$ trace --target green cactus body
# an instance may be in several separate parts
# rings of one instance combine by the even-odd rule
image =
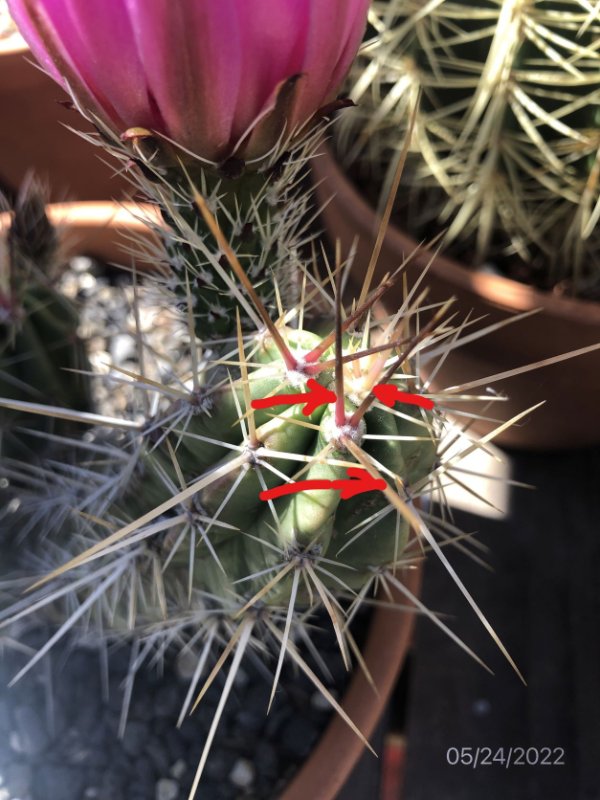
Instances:
[[[35,612],[49,606],[53,619],[64,620],[52,642],[78,625],[102,638],[128,636],[142,645],[131,672],[151,653],[159,659],[171,643],[186,649],[206,641],[186,704],[187,709],[205,665],[209,671],[206,688],[231,654],[232,671],[224,687],[227,695],[247,645],[275,646],[280,653],[274,690],[286,651],[311,676],[292,640],[296,631],[309,636],[306,620],[321,606],[329,613],[346,665],[354,644],[345,624],[368,591],[382,584],[391,590],[401,569],[416,556],[406,552],[410,524],[416,524],[413,500],[433,484],[444,421],[441,412],[399,403],[391,408],[378,401],[373,387],[382,382],[416,394],[421,388],[411,359],[433,342],[456,332],[443,321],[446,309],[423,308],[420,300],[407,300],[403,311],[383,321],[372,309],[396,276],[377,289],[365,286],[357,306],[347,315],[342,304],[343,264],[336,264],[323,279],[304,246],[311,243],[311,197],[302,188],[303,171],[323,136],[319,124],[285,156],[277,152],[260,173],[235,176],[181,169],[175,176],[174,158],[164,167],[138,149],[139,187],[161,211],[164,221],[153,286],[177,322],[177,355],[156,353],[140,325],[139,372],[130,371],[136,400],[128,419],[89,414],[79,419],[93,426],[84,440],[66,439],[67,463],[59,466],[65,447],[33,472],[17,473],[24,486],[20,506],[12,519],[19,528],[24,515],[45,574],[29,594]],[[27,375],[42,378],[45,402],[70,407],[85,400],[57,378],[56,367],[77,365],[76,315],[43,285],[20,294],[27,312],[18,331],[18,347],[36,355]],[[305,395],[316,389],[327,399],[305,416],[306,403],[295,397],[256,408],[256,401],[280,395]],[[129,167],[132,151],[124,139],[114,141],[96,118],[101,141]],[[152,356],[166,355],[167,371],[157,380],[145,371],[145,344]],[[0,622],[21,619],[23,601],[19,598],[9,610],[0,610]],[[225,649],[212,670],[206,660],[212,642]],[[370,488],[352,496],[348,483],[362,478]],[[205,746],[198,778],[224,703],[224,696]],[[418,531],[433,549],[440,548],[424,523]],[[143,142],[153,151],[152,134],[143,131]],[[289,485],[307,480],[301,491]]]
[[[408,526],[380,490],[345,499],[337,489],[309,489],[267,502],[259,494],[292,480],[347,481],[347,465],[358,462],[344,443],[345,428],[336,425],[335,404],[321,405],[305,417],[303,403],[253,411],[255,438],[250,441],[243,379],[223,381],[212,396],[210,408],[196,410],[181,433],[167,431],[170,441],[179,440],[173,451],[186,486],[206,478],[206,483],[187,507],[205,521],[198,524],[193,564],[193,589],[226,598],[251,597],[271,580],[278,564],[327,559],[328,567],[322,583],[330,590],[337,591],[341,582],[356,591],[372,578],[373,570],[398,562],[407,541]],[[405,405],[396,410],[373,404],[352,428],[352,440],[358,443],[390,485],[406,489],[427,476],[435,464],[437,443],[435,413]],[[114,516],[123,520],[145,514],[172,495],[179,479],[164,441],[154,446],[150,442],[142,459],[144,470],[123,493]],[[304,391],[309,372],[302,378],[301,369],[289,371],[272,339],[262,337],[253,345],[246,392],[251,399]],[[345,398],[345,418],[349,420],[371,389],[366,377],[371,356],[367,354],[365,367],[356,372],[356,362],[344,369],[349,392]],[[177,533],[164,533],[162,557],[172,559],[164,574],[167,585],[181,581],[181,570],[191,563],[188,549],[182,545],[174,555],[169,553]],[[299,358],[321,344],[322,339],[309,331],[282,330],[290,348]],[[265,604],[276,606],[288,600],[294,578],[291,572],[261,598]],[[335,369],[312,373],[329,390]],[[356,339],[346,336],[343,356],[357,352]],[[407,383],[400,372],[392,381],[404,391]],[[335,348],[328,347],[320,359],[327,362]],[[209,437],[214,441],[207,443],[198,437]],[[245,417],[245,429],[239,418]]]
[[[53,577],[65,582],[64,613],[102,629],[102,635],[169,636],[180,626],[200,632],[209,619],[227,626],[280,623],[282,614],[298,623],[323,603],[339,633],[340,594],[362,596],[385,575],[393,577],[405,561],[413,494],[423,492],[435,467],[443,415],[408,405],[387,408],[372,391],[377,382],[393,383],[400,391],[420,391],[409,355],[422,345],[418,335],[401,356],[397,336],[412,325],[413,319],[376,321],[371,311],[380,291],[373,292],[346,318],[338,300],[334,322],[327,286],[300,259],[309,196],[295,194],[311,142],[279,173],[276,168],[230,181],[202,174],[191,186],[187,173],[143,185],[162,209],[169,230],[163,231],[161,265],[168,264],[169,276],[157,269],[154,285],[180,323],[186,322],[181,373],[173,362],[173,385],[136,374],[135,389],[146,394],[131,420],[86,416],[98,422],[85,441],[65,440],[68,463],[54,475],[64,450],[46,468],[48,492],[37,499],[37,475],[17,515],[39,519],[45,560],[61,564]],[[19,294],[25,314],[9,345],[36,355],[22,380],[41,380],[40,402],[71,408],[84,405],[86,394],[74,395],[71,369],[80,367],[76,312],[44,282],[28,281]],[[62,597],[41,587],[35,597],[51,606],[52,619],[60,620]],[[346,499],[342,492],[358,475],[381,483]],[[327,401],[309,409],[293,395],[309,395],[318,387]],[[254,404],[279,395],[287,396],[282,403]],[[290,484],[308,483],[290,492]]]
[[[27,390],[10,393],[10,385],[12,376],[30,389],[30,401],[84,410],[90,407],[89,385],[86,376],[77,375],[76,371],[89,369],[84,346],[77,333],[79,320],[77,312],[73,304],[50,287],[36,286],[28,288],[22,299],[22,321],[12,332],[7,325],[2,335],[0,374],[5,373],[5,377],[0,377],[0,393],[6,397],[25,397]]]

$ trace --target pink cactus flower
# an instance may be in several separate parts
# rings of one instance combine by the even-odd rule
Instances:
[[[8,0],[10,12],[38,60],[54,79],[71,92],[78,104],[120,134],[131,128],[144,128],[163,135],[191,153],[215,163],[234,155],[247,160],[260,159],[280,140],[300,130],[336,93],[356,53],[364,31],[369,0]]]

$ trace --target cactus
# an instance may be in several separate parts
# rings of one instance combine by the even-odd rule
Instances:
[[[268,649],[276,656],[271,700],[276,692],[284,657],[291,657],[366,744],[362,734],[298,652],[296,641],[310,639],[310,619],[318,609],[326,610],[347,668],[360,656],[348,626],[359,606],[376,590],[401,593],[481,664],[481,660],[407,589],[403,577],[421,558],[423,545],[434,551],[513,667],[517,668],[440,547],[457,536],[453,524],[418,505],[443,489],[461,455],[439,444],[447,427],[446,408],[469,397],[460,386],[433,396],[419,378],[419,359],[432,353],[443,360],[467,335],[468,321],[456,323],[448,313],[449,304],[427,305],[426,290],[405,287],[404,301],[392,316],[385,315],[378,301],[401,275],[402,266],[374,289],[366,277],[358,301],[343,303],[344,264],[317,257],[312,235],[311,199],[302,182],[304,169],[320,138],[319,128],[293,144],[287,157],[277,151],[255,172],[224,180],[218,167],[149,158],[143,149],[157,143],[117,140],[100,127],[102,145],[128,165],[133,152],[141,167],[135,178],[142,192],[161,209],[165,225],[156,226],[160,241],[142,254],[157,266],[146,278],[182,333],[180,357],[160,380],[145,374],[145,334],[139,330],[139,372],[115,370],[115,378],[130,377],[140,402],[126,419],[50,408],[42,413],[80,422],[87,435],[51,435],[48,457],[34,464],[13,461],[3,474],[20,503],[3,516],[4,527],[21,541],[16,582],[5,583],[0,629],[45,614],[58,629],[13,679],[18,681],[63,635],[94,636],[102,640],[133,639],[136,656],[131,665],[131,681],[141,664],[173,646],[186,650],[199,647],[197,668],[181,715],[188,711],[201,678],[198,703],[233,652],[229,674],[202,753],[190,799],[194,797],[235,674],[248,647]],[[318,391],[326,400],[307,409],[299,400],[271,406],[277,396],[309,393]],[[23,401],[0,399],[0,407],[32,412],[41,410]],[[396,404],[374,390],[381,383],[405,398]],[[28,596],[10,599],[11,588],[27,584]],[[239,235],[249,216],[254,223],[249,240]],[[288,484],[321,481],[290,493]],[[368,491],[353,493],[359,480],[368,482]],[[466,436],[463,450],[468,453],[478,446]]]
[[[420,556],[408,534],[411,527],[446,561],[441,549],[414,502],[432,492],[444,471],[439,445],[446,417],[418,380],[415,361],[424,349],[460,337],[461,330],[445,319],[448,306],[427,307],[413,289],[395,316],[378,318],[377,303],[398,276],[391,276],[344,312],[339,279],[331,275],[335,298],[331,298],[311,259],[301,263],[293,283],[279,267],[271,268],[271,289],[281,304],[272,318],[217,221],[200,189],[190,180],[184,216],[171,222],[171,230],[184,230],[192,205],[216,248],[226,256],[241,308],[236,310],[231,340],[202,342],[196,335],[196,324],[188,324],[191,371],[177,374],[163,384],[132,374],[141,394],[138,413],[123,421],[89,413],[80,417],[90,428],[86,437],[65,439],[61,457],[31,472],[25,464],[10,474],[23,499],[14,520],[19,531],[29,531],[27,555],[36,552],[46,570],[30,597],[10,604],[0,615],[4,626],[43,608],[61,627],[22,671],[32,668],[57,638],[72,630],[95,630],[104,637],[133,636],[145,654],[173,643],[206,642],[207,648],[223,640],[225,650],[206,679],[205,689],[234,648],[234,673],[246,648],[268,639],[279,651],[273,694],[286,653],[311,674],[293,642],[306,628],[306,620],[320,605],[327,610],[348,667],[354,644],[346,623],[366,595],[379,585],[405,592],[401,572]],[[192,320],[195,303],[189,288],[193,269],[186,261],[167,278],[160,270],[151,278],[181,321]],[[258,401],[307,391],[319,386],[327,401],[307,409],[301,401],[266,408]],[[373,390],[382,383],[431,403],[386,405]],[[263,499],[261,493],[303,480],[331,481],[330,485]],[[360,477],[379,482],[353,497],[349,482]],[[197,770],[199,779],[218,721],[218,712]],[[166,233],[161,264],[168,263],[171,234]],[[275,179],[289,186],[290,172]],[[254,331],[247,330],[249,320],[259,320]],[[176,204],[169,202],[169,212],[178,213]],[[249,310],[244,331],[242,310]],[[232,686],[228,679],[223,702]],[[445,623],[430,615],[446,631]]]
[[[271,395],[298,391],[311,373],[322,386],[332,386],[334,367],[320,368],[335,355],[329,346],[304,374],[294,366],[290,369],[269,336],[251,344],[252,362],[262,364],[248,370],[247,378],[221,382],[212,389],[193,391],[144,424],[129,446],[138,453],[130,479],[112,500],[108,515],[123,527],[149,515],[149,523],[138,530],[150,530],[162,504],[185,507],[205,520],[205,546],[198,546],[187,580],[194,589],[225,598],[233,593],[237,582],[245,580],[244,595],[250,597],[262,588],[278,563],[301,556],[331,560],[333,576],[322,581],[332,591],[340,580],[356,591],[370,579],[373,566],[392,563],[403,554],[409,526],[393,512],[382,493],[343,502],[339,491],[325,490],[307,491],[266,503],[259,494],[289,480],[300,471],[303,480],[344,480],[349,462],[357,462],[353,450],[360,444],[368,463],[379,465],[408,491],[423,486],[435,464],[440,422],[432,411],[409,408],[409,413],[381,406],[358,410],[369,394],[371,383],[383,374],[390,351],[371,354],[367,343],[350,335],[338,357],[365,354],[347,367],[349,386],[335,406],[322,405],[305,417],[302,402],[276,412],[251,410],[244,403]],[[181,570],[188,570],[189,550],[180,543],[174,548],[178,530],[189,522],[186,516],[169,527],[167,515],[156,553],[173,564],[165,573],[165,584],[182,580]],[[308,330],[281,329],[280,333],[293,359],[300,350],[307,360],[322,349],[322,339]],[[288,600],[294,576],[288,574],[262,601],[271,606]],[[173,489],[180,481],[185,487],[198,484],[189,504],[175,502]],[[393,382],[405,391],[410,379],[403,376],[400,356]],[[359,533],[376,515],[382,519],[368,537]],[[174,426],[172,419],[180,417],[186,406],[191,416]],[[260,578],[248,580],[255,572]],[[99,509],[87,508],[94,515]]]
[[[255,331],[258,318],[238,286],[238,279],[229,267],[223,247],[218,244],[196,204],[194,197],[204,197],[229,247],[233,248],[259,299],[272,315],[278,311],[272,276],[277,273],[280,296],[290,299],[297,291],[296,283],[303,252],[314,238],[309,194],[305,190],[307,164],[320,144],[323,126],[279,149],[258,165],[246,164],[243,160],[231,158],[222,164],[205,164],[200,160],[172,165],[182,154],[176,156],[148,131],[135,129],[118,138],[96,118],[90,118],[100,131],[102,146],[126,167],[131,161],[131,147],[144,170],[135,178],[144,196],[160,209],[164,224],[155,229],[164,246],[149,258],[164,265],[162,277],[169,304],[175,292],[179,306],[191,315],[195,332],[205,343],[231,335],[239,309],[243,331]]]
[[[90,403],[88,378],[75,370],[89,369],[83,344],[77,335],[78,313],[73,304],[54,287],[57,269],[58,251],[57,235],[45,214],[43,187],[31,176],[24,182],[15,202],[12,221],[7,233],[5,257],[0,265],[0,396],[17,400],[87,410]],[[15,430],[21,423],[31,427],[34,420],[29,414],[25,418],[7,409],[0,412],[0,452],[4,455],[17,455],[26,445],[24,434]],[[43,425],[38,420],[37,429],[50,430],[47,422]],[[54,430],[65,433],[65,425],[58,424]]]
[[[491,633],[491,628],[450,565],[437,539],[448,541],[456,531],[443,517],[430,528],[417,502],[442,489],[458,457],[439,447],[452,394],[431,396],[418,377],[419,357],[431,347],[443,357],[459,344],[467,322],[456,325],[447,315],[448,305],[425,305],[426,292],[408,286],[400,309],[386,317],[377,304],[402,271],[388,277],[375,289],[366,282],[356,303],[343,304],[344,265],[317,258],[313,237],[311,198],[303,186],[303,172],[323,133],[324,122],[272,151],[253,171],[238,163],[240,175],[221,165],[179,161],[160,140],[139,129],[119,138],[94,117],[98,141],[129,168],[133,159],[139,169],[132,176],[143,194],[161,209],[160,245],[150,254],[157,267],[148,278],[187,337],[172,374],[159,381],[145,375],[142,355],[138,373],[127,372],[138,392],[139,405],[127,419],[72,412],[68,416],[89,427],[86,436],[51,437],[57,447],[42,464],[10,466],[11,490],[20,492],[20,507],[7,520],[27,542],[22,570],[39,573],[26,598],[19,598],[0,611],[2,627],[45,611],[59,628],[14,679],[31,669],[62,635],[95,633],[100,638],[132,637],[138,649],[132,673],[155,651],[203,645],[184,713],[203,674],[199,701],[233,651],[232,665],[202,755],[190,798],[194,794],[235,674],[247,647],[271,647],[277,656],[272,698],[286,654],[323,690],[323,686],[297,651],[295,639],[309,636],[311,614],[326,609],[348,669],[357,649],[347,624],[371,591],[395,588],[474,656],[478,658],[405,588],[402,577],[421,558],[421,544],[433,549]],[[277,397],[309,393],[318,391],[326,400],[308,408],[298,399],[271,406]],[[402,402],[384,402],[374,389],[382,384],[403,394]],[[359,736],[363,736],[330,694],[326,697]],[[24,402],[0,400],[0,406],[32,411]],[[288,484],[318,481],[290,493]],[[366,481],[370,490],[354,495],[359,480]],[[208,671],[210,650],[222,648]],[[467,439],[466,452],[478,446]]]
[[[433,224],[447,230],[443,245],[469,263],[479,265],[489,258],[518,273],[517,264],[528,263],[527,273],[544,288],[564,280],[564,289],[592,297],[600,290],[600,55],[598,51],[600,20],[598,10],[579,0],[521,3],[506,0],[496,3],[445,0],[426,6],[406,0],[381,0],[372,5],[370,34],[349,76],[350,94],[359,106],[342,121],[335,144],[340,160],[347,166],[353,162],[359,179],[369,181],[375,172],[377,187],[384,173],[390,183],[413,109],[417,109],[409,162],[404,174],[400,214],[417,239],[431,233]]]

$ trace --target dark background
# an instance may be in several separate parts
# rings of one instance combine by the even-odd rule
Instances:
[[[509,514],[501,521],[456,511],[456,523],[463,531],[478,531],[478,538],[492,550],[487,560],[494,572],[487,571],[458,552],[448,553],[454,566],[524,674],[528,686],[524,686],[500,654],[436,558],[428,557],[422,599],[429,608],[443,612],[445,621],[496,673],[490,676],[427,619],[419,619],[412,653],[378,737],[379,746],[391,731],[404,732],[406,744],[401,778],[405,786],[393,795],[381,785],[381,765],[366,757],[338,800],[366,800],[396,796],[408,800],[598,800],[600,796],[600,449],[559,453],[506,453],[513,479],[535,485],[537,489],[510,488]],[[564,766],[495,765],[474,767],[447,764],[447,748],[504,748],[505,757],[509,748],[563,748]]]

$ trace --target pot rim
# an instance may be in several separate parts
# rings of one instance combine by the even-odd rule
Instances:
[[[51,203],[46,206],[46,212],[51,223],[58,229],[61,245],[61,256],[66,259],[83,252],[114,264],[125,266],[131,258],[124,249],[127,244],[127,235],[158,244],[158,239],[149,226],[157,227],[163,224],[160,214],[154,206],[130,201],[125,202],[107,201],[72,201],[74,202]],[[10,211],[0,212],[0,239],[4,236],[10,224],[12,216]],[[136,263],[146,269],[153,264],[140,255]],[[83,247],[87,239],[90,243],[88,248]]]
[[[23,56],[29,52],[29,48],[22,36],[17,32],[4,39],[0,39],[0,58],[4,56],[8,57]]]
[[[445,254],[434,254],[423,247],[414,262],[423,267],[431,258],[431,270],[437,277],[466,291],[477,295],[504,310],[522,312],[541,308],[546,314],[579,324],[600,325],[600,302],[564,297],[547,292],[543,292],[528,285],[502,276],[472,270]],[[325,142],[320,153],[313,161],[313,168],[319,181],[329,174],[335,183],[338,200],[346,207],[351,206],[355,209],[354,218],[364,220],[364,227],[376,235],[380,217],[352,183],[336,160],[330,142]],[[389,224],[386,234],[386,241],[391,249],[398,251],[399,259],[416,250],[419,246],[418,242],[395,224]]]
[[[381,591],[379,599],[387,605],[375,608],[366,643],[362,654],[377,690],[376,694],[361,669],[356,665],[350,684],[343,695],[341,706],[367,739],[371,738],[386,706],[411,644],[416,618],[416,608],[410,609],[406,596],[391,587],[394,607],[390,607],[390,598]],[[307,760],[280,796],[280,800],[305,800],[313,797],[322,800],[333,800],[344,785],[366,749],[361,741],[340,716],[334,711],[334,715]],[[423,561],[419,561],[414,568],[408,568],[401,577],[405,586],[415,595],[419,595],[423,574]]]
[[[73,202],[52,203],[47,206],[48,217],[52,223],[58,227],[110,227],[120,229],[132,229],[136,231],[148,231],[148,224],[157,225],[162,225],[161,216],[157,209],[150,204],[137,203],[133,201],[120,202],[116,201],[71,201]]]

